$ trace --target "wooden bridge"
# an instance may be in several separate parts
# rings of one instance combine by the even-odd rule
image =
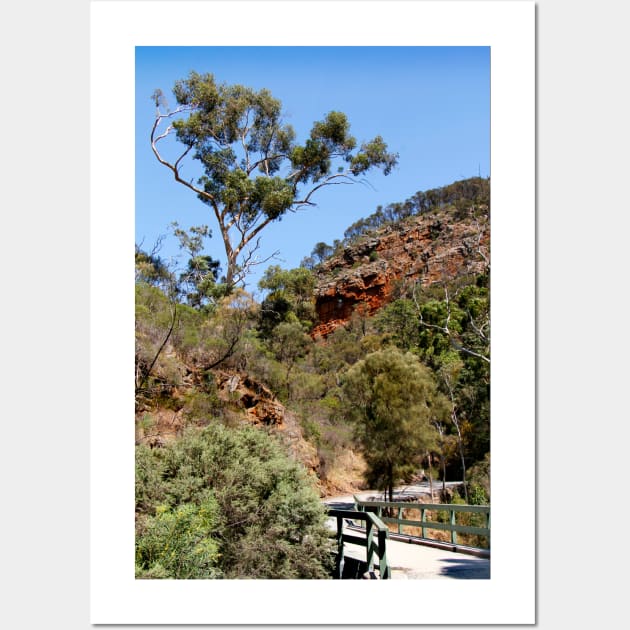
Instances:
[[[490,507],[465,505],[362,500],[355,495],[352,503],[328,503],[329,524],[336,532],[337,547],[336,578],[341,579],[365,578],[396,579],[488,579],[490,575]],[[473,535],[480,546],[462,545],[457,534]],[[448,532],[446,541],[435,532]],[[410,513],[419,515],[418,519],[409,518]]]

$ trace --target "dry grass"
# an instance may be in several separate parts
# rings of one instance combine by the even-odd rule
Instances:
[[[336,457],[332,465],[326,472],[326,478],[321,481],[321,487],[324,497],[346,494],[351,494],[365,489],[363,479],[365,468],[365,462],[362,456],[350,449],[347,449]]]
[[[402,525],[400,533],[411,536],[420,537],[447,543],[451,543],[451,532],[446,530],[437,529],[433,529],[427,526],[423,534],[421,526]],[[473,534],[469,534],[457,533],[457,540],[458,544],[480,548],[488,548],[488,543],[486,537]],[[426,520],[430,522],[450,522],[449,513],[445,510],[427,510],[426,515]],[[457,513],[456,518],[457,524],[483,526],[481,522],[472,522],[476,515],[464,513]],[[411,508],[403,508],[404,520],[420,521],[421,514],[419,509]],[[398,524],[394,523],[386,523],[391,533],[398,533]],[[441,520],[439,515],[440,511],[442,515]],[[393,515],[396,517],[397,513]]]

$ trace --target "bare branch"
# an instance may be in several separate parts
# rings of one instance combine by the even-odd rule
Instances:
[[[447,335],[451,335],[448,327],[449,321],[450,323],[451,313],[450,304],[448,290],[446,286],[444,289],[445,294],[445,298],[447,309],[447,314],[446,323],[444,329]]]
[[[299,201],[296,201],[292,204],[297,207],[304,205],[315,205],[310,199],[317,190],[329,185],[350,184],[356,183],[345,173],[340,173],[328,177],[320,184],[311,189],[304,199]],[[350,181],[331,181],[338,178],[348,179]]]
[[[273,259],[277,259],[280,253],[278,249],[270,255],[263,259],[254,258],[254,254],[260,247],[260,237],[256,241],[255,245],[247,250],[237,272],[235,273],[234,280],[234,284],[236,284],[243,281],[250,272],[253,267],[264,264]],[[242,248],[235,250],[237,255],[239,254]]]
[[[161,250],[164,239],[165,241],[166,235],[162,234],[157,237],[152,249],[149,255],[153,258],[157,256],[158,252]]]
[[[456,340],[454,335],[449,328],[449,324],[451,316],[450,301],[447,287],[445,290],[445,299],[447,310],[445,325],[442,326],[426,322],[422,316],[422,310],[416,294],[418,283],[415,283],[412,292],[412,298],[416,307],[419,319],[419,324],[426,328],[438,330],[448,336],[450,345],[457,350],[481,359],[490,364],[490,358],[484,355],[474,351],[464,346]],[[487,343],[487,339],[483,333],[475,327],[469,312],[470,322],[474,330],[478,331],[480,337]]]
[[[486,320],[481,328],[477,327],[472,316],[468,310],[467,312],[469,318],[469,322],[471,326],[475,332],[483,341],[487,342],[488,338],[482,329],[487,327],[490,321]]]
[[[281,158],[289,159],[287,154],[275,154],[270,156],[265,153],[262,158],[254,162],[248,167],[247,174],[250,175],[256,168],[262,164],[265,164],[265,171],[267,176],[269,176],[269,169],[268,162]],[[289,179],[289,177],[286,178]]]
[[[453,348],[457,350],[476,357],[481,359],[490,364],[491,362],[490,358],[486,356],[471,350],[465,347],[457,342],[451,337],[450,342]]]
[[[173,300],[171,304],[172,313],[170,327],[165,337],[157,351],[149,367],[145,370],[141,380],[136,385],[136,394],[143,389],[159,357],[167,343],[174,329],[176,323],[178,319],[177,302]]]
[[[490,261],[484,252],[481,243],[482,238],[485,232],[485,228],[481,227],[477,218],[473,216],[473,220],[477,229],[477,252],[481,257],[485,263],[488,270],[490,269]]]
[[[167,118],[180,111],[193,108],[193,106],[179,108],[171,114],[157,116],[151,131],[151,144],[152,150],[159,162],[171,170],[176,181],[182,184],[193,191],[198,195],[208,200],[213,208],[216,217],[222,224],[222,218],[216,200],[213,195],[202,189],[183,179],[180,175],[179,167],[182,160],[193,149],[192,145],[187,146],[186,150],[181,154],[173,165],[161,155],[157,147],[157,142],[167,136],[173,130],[171,125],[165,133],[156,138],[155,133],[162,119]]]
[[[241,136],[240,135],[241,143],[245,155],[246,167],[246,171],[248,175],[251,173],[250,168],[250,162],[249,153],[246,142],[246,137],[249,132],[250,128],[248,125],[249,123],[249,115],[252,108],[248,108],[245,117],[245,124]]]

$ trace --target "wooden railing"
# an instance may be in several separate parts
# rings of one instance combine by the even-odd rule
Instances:
[[[384,523],[392,523],[397,525],[398,534],[405,534],[403,527],[410,527],[421,528],[421,538],[431,541],[444,542],[427,535],[429,530],[440,530],[450,532],[450,542],[453,546],[458,544],[457,533],[470,534],[483,537],[488,545],[474,545],[474,547],[490,550],[490,506],[446,504],[435,504],[403,502],[369,501],[360,500],[355,494],[355,510],[359,512],[375,512]],[[483,527],[457,523],[457,514],[471,513],[483,515]],[[448,512],[448,523],[434,520],[427,520],[428,515],[437,512]],[[404,517],[404,511],[414,509],[420,511],[420,520],[411,520]]]
[[[336,570],[337,578],[342,579],[345,553],[344,544],[349,543],[357,544],[366,548],[366,560],[368,571],[373,571],[375,555],[378,557],[378,566],[381,579],[391,579],[391,570],[387,559],[386,542],[389,536],[389,529],[377,515],[371,512],[335,509],[329,508],[328,515],[337,518],[337,549]],[[366,533],[365,537],[357,536],[348,533],[344,533],[343,528],[345,519],[365,522]],[[376,532],[376,541],[374,535]]]

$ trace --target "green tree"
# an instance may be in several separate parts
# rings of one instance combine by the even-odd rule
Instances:
[[[271,348],[277,360],[284,366],[285,372],[285,384],[287,400],[290,400],[292,395],[290,378],[291,372],[300,358],[304,357],[312,344],[312,340],[303,330],[299,323],[295,323],[283,322],[274,328],[270,342]]]
[[[163,290],[167,290],[175,285],[175,280],[173,275],[166,262],[157,254],[163,238],[160,238],[158,242],[150,253],[142,249],[141,245],[136,244],[135,249],[135,281],[162,288]]]
[[[318,242],[314,247],[310,255],[313,256],[319,265],[321,263],[332,255],[334,251],[334,247],[324,242]]]
[[[312,126],[309,136],[303,144],[296,143],[294,129],[283,121],[280,102],[266,89],[257,91],[241,85],[218,84],[212,74],[191,72],[187,78],[176,82],[173,90],[178,106],[172,111],[167,109],[162,90],[155,90],[153,97],[157,110],[151,133],[151,147],[158,161],[171,171],[175,180],[195,193],[199,199],[210,206],[219,226],[227,258],[226,283],[229,289],[241,282],[253,264],[260,264],[254,258],[260,232],[272,222],[278,220],[288,211],[315,205],[313,198],[318,189],[335,184],[351,183],[371,169],[380,167],[387,176],[397,162],[397,155],[388,152],[386,144],[380,136],[360,145],[350,133],[350,125],[345,113],[332,111]],[[203,173],[196,181],[182,175],[182,167],[188,156],[199,162]],[[182,147],[169,159],[158,145],[173,134]],[[160,127],[166,120],[171,122],[163,132]]]
[[[404,351],[409,351],[417,346],[419,334],[419,318],[416,306],[411,299],[398,299],[381,309],[375,316],[375,326],[378,331],[386,334],[397,347]]]
[[[447,412],[447,406],[443,396],[439,393],[430,371],[425,367],[410,353],[403,354],[393,347],[370,354],[351,368],[344,377],[343,392],[348,416],[355,424],[355,434],[364,454],[367,465],[367,483],[387,490],[391,502],[394,484],[416,472],[426,451],[434,445],[436,439],[435,422]]]
[[[488,286],[488,276],[484,274],[476,277],[474,281],[452,289],[444,285],[442,299],[434,297],[422,302],[415,297],[420,328],[417,345],[414,351],[435,371],[441,389],[448,397],[451,407],[451,420],[444,429],[456,431],[459,454],[459,472],[454,467],[454,462],[448,462],[451,472],[461,478],[465,477],[467,465],[483,458],[490,448],[490,298]]]
[[[180,248],[186,251],[189,256],[186,269],[179,277],[179,289],[185,296],[190,305],[199,309],[209,304],[214,305],[219,298],[223,296],[225,287],[217,283],[220,266],[219,261],[214,260],[211,256],[202,254],[204,246],[204,239],[211,237],[211,232],[207,225],[193,226],[187,231],[180,228],[177,222],[173,222],[171,226],[174,234],[178,239]]]
[[[282,322],[301,324],[303,328],[309,329],[314,321],[315,315],[314,298],[315,278],[312,272],[304,267],[286,270],[277,265],[271,265],[265,272],[258,284],[259,288],[268,292],[261,305],[259,329],[264,337],[269,337],[276,326]]]

